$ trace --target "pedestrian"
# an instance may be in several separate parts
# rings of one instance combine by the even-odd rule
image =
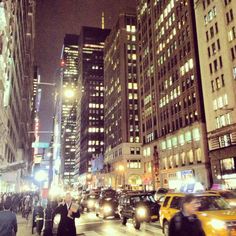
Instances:
[[[183,199],[181,203],[181,208],[180,212],[176,213],[173,217],[170,222],[169,229],[169,236],[190,236],[188,235],[195,236],[205,236],[205,234],[200,221],[196,215],[196,212],[200,206],[200,201],[192,194],[187,194]]]
[[[64,202],[58,206],[55,210],[53,214],[53,220],[56,214],[60,214],[61,216],[60,222],[59,223],[57,232],[57,236],[76,236],[75,218],[79,218],[80,217],[80,213],[78,208],[76,209],[74,209],[74,205],[72,202],[72,198],[70,193],[67,193],[65,197]]]
[[[0,211],[0,235],[3,236],[11,236],[16,235],[17,231],[17,223],[16,214],[12,212],[10,210],[12,206],[11,198],[9,197],[8,196],[3,204],[3,209],[4,210]]]

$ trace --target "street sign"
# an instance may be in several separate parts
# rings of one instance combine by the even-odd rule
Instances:
[[[32,144],[32,148],[49,148],[49,143],[43,142],[33,142]]]

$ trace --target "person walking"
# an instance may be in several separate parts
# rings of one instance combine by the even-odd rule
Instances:
[[[196,212],[200,206],[200,203],[198,199],[192,194],[188,194],[183,198],[180,212],[176,213],[170,221],[169,230],[169,236],[190,236],[188,235],[195,236],[205,236],[205,234],[200,221],[196,215]]]
[[[11,236],[16,235],[17,231],[17,223],[16,214],[12,212],[11,213],[12,202],[10,197],[7,197],[4,203],[3,204],[3,209],[4,210],[0,211],[0,235],[3,236]]]
[[[79,208],[75,209],[72,202],[72,198],[70,193],[67,193],[65,197],[64,203],[60,204],[55,210],[53,214],[53,220],[56,214],[60,214],[61,216],[60,222],[59,223],[57,232],[57,236],[64,236],[68,235],[72,236],[76,236],[75,218],[79,218],[80,216]]]

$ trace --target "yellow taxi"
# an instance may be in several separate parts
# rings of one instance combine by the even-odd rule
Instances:
[[[207,191],[207,193],[216,194],[220,195],[222,197],[228,202],[231,207],[236,208],[236,193],[232,191],[228,190],[211,190]]]
[[[233,210],[229,205],[220,195],[207,193],[199,193],[195,194],[200,201],[201,205],[197,214],[197,215],[201,222],[206,236],[236,236],[236,210]],[[160,209],[160,223],[163,230],[164,235],[168,235],[168,229],[170,220],[180,209],[182,198],[186,195],[183,193],[169,193],[171,194],[166,194],[163,202]]]

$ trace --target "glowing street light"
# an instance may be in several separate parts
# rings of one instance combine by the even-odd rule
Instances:
[[[48,173],[44,170],[40,170],[36,172],[35,175],[35,180],[39,182],[41,182],[47,179],[48,177]]]
[[[65,97],[67,98],[71,98],[75,96],[75,94],[74,90],[70,89],[66,89],[64,92]]]

